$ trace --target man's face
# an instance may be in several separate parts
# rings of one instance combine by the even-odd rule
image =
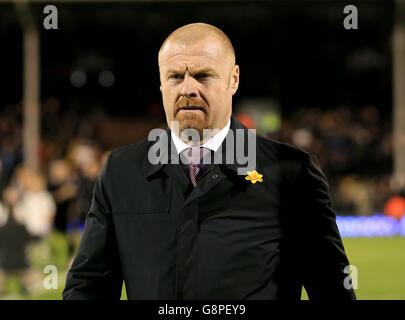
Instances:
[[[184,45],[175,41],[168,41],[162,50],[159,63],[162,98],[169,127],[171,126],[171,121],[178,121],[180,132],[186,129],[191,128],[198,131],[202,141],[202,129],[221,129],[228,123],[232,110],[232,96],[237,90],[239,78],[239,67],[231,65],[229,57],[220,42],[213,37],[209,37],[194,44]]]

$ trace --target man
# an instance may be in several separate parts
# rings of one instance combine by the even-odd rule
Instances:
[[[158,54],[162,96],[168,124],[171,129],[157,141],[170,141],[168,149],[161,149],[158,156],[169,161],[151,162],[151,151],[158,142],[145,140],[116,150],[110,154],[99,175],[80,247],[67,277],[64,299],[119,299],[124,279],[128,299],[300,299],[303,284],[310,299],[355,299],[354,291],[347,284],[351,277],[343,271],[349,265],[335,221],[335,215],[331,208],[327,182],[315,157],[294,147],[255,135],[255,150],[249,149],[249,131],[232,114],[232,97],[238,89],[239,71],[231,42],[222,31],[210,25],[198,23],[184,26],[174,31],[164,42]],[[200,162],[210,154],[215,159],[237,154],[240,145],[256,157],[253,171],[236,161]],[[192,129],[199,134],[199,139],[191,139],[182,132]],[[176,160],[183,157],[189,160],[188,165]],[[199,161],[195,162],[192,154],[195,150]],[[243,132],[242,139],[235,134],[238,130]],[[232,135],[234,144],[226,143]],[[203,129],[214,130],[207,133]]]

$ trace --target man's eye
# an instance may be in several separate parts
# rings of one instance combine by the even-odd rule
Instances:
[[[194,77],[197,79],[201,79],[200,80],[208,78],[209,75],[207,74],[198,74]]]
[[[179,74],[173,74],[169,76],[169,79],[174,79],[175,80],[182,79],[182,76]]]

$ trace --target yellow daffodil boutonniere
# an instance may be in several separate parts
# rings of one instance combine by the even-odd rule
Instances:
[[[245,178],[246,180],[250,180],[251,182],[251,183],[255,184],[257,182],[263,182],[263,175],[258,173],[255,169],[254,171],[247,171],[247,176]]]

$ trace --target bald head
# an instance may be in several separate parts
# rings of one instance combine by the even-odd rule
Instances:
[[[203,129],[223,129],[230,118],[232,110],[232,96],[237,92],[239,81],[239,66],[235,65],[235,56],[233,47],[229,39],[219,28],[203,23],[195,23],[181,27],[169,35],[162,45],[159,51],[159,68],[162,97],[169,128],[172,121],[178,121],[180,132],[186,129],[196,129],[203,141],[205,138]]]
[[[161,47],[159,51],[158,60],[160,64],[165,52],[169,49],[170,45],[175,44],[184,47],[192,45],[204,40],[211,39],[218,41],[224,51],[226,59],[230,63],[230,67],[233,68],[235,65],[235,54],[234,49],[230,40],[226,34],[223,31],[216,27],[208,24],[202,23],[192,23],[179,28],[174,31],[166,38]]]

